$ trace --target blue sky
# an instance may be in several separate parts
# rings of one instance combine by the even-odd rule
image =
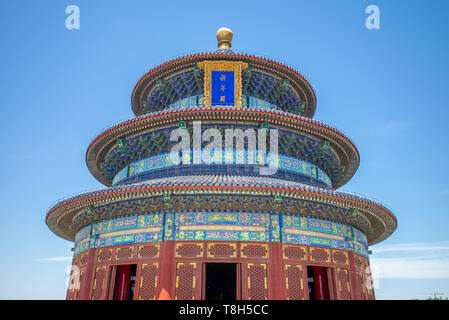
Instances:
[[[372,264],[379,276],[376,293],[378,299],[426,298],[425,292],[438,291],[449,297],[449,237],[448,132],[447,128],[449,92],[448,36],[449,1],[322,1],[98,1],[28,1],[0,1],[0,106],[2,113],[0,160],[3,175],[0,190],[2,203],[0,243],[2,255],[0,266],[0,299],[64,299],[71,244],[50,232],[44,221],[46,211],[57,199],[102,186],[90,174],[84,162],[85,152],[90,141],[105,127],[133,116],[130,105],[130,95],[138,79],[152,66],[181,54],[216,49],[216,31],[224,25],[234,31],[233,50],[267,56],[292,65],[309,80],[317,94],[317,110],[314,118],[334,125],[350,136],[360,151],[361,163],[356,175],[341,189],[381,200],[393,209],[400,223],[396,232],[384,242],[372,247]],[[380,30],[367,30],[365,8],[372,3],[380,8]],[[65,8],[73,4],[80,8],[80,30],[67,30]]]

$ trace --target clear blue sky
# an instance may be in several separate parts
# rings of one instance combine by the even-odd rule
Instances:
[[[283,61],[297,68],[311,83],[317,94],[317,110],[315,118],[333,124],[351,137],[360,151],[361,164],[353,179],[341,189],[382,200],[392,208],[399,221],[398,229],[389,239],[373,247],[372,264],[378,267],[380,277],[376,294],[379,299],[425,298],[422,292],[438,291],[449,297],[449,197],[448,148],[449,88],[448,37],[449,1],[261,1],[92,1],[82,0],[60,1],[0,1],[0,104],[2,117],[0,159],[1,168],[0,299],[65,299],[66,268],[69,264],[72,244],[55,236],[44,223],[46,210],[59,198],[101,186],[90,174],[84,162],[85,152],[90,140],[105,127],[131,117],[130,97],[133,87],[143,73],[156,64],[182,54],[216,49],[216,30],[224,25],[234,31],[233,50],[263,55]],[[80,29],[68,31],[65,26],[65,8],[72,3],[80,7]],[[380,30],[367,30],[365,8],[372,3],[380,8]]]

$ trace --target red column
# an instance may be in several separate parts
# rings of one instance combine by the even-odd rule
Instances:
[[[166,240],[161,243],[160,255],[161,257],[159,270],[160,280],[158,284],[159,288],[156,296],[157,300],[159,298],[163,289],[167,292],[172,300],[175,294],[174,281],[176,274],[176,268],[174,258],[174,253],[175,241],[171,240]]]
[[[94,279],[93,278],[95,275],[94,261],[96,249],[92,248],[90,248],[88,252],[88,260],[84,278],[83,282],[79,285],[81,285],[80,290],[79,300],[89,300]]]
[[[354,254],[352,251],[348,251],[348,256],[349,266],[348,270],[349,274],[349,279],[351,295],[352,299],[357,300],[363,300],[364,298],[363,293],[361,289],[364,284],[360,282],[357,272],[358,271],[355,267],[355,259]]]
[[[131,265],[123,265],[117,267],[116,281],[115,285],[114,296],[114,300],[128,300],[129,298],[130,285],[131,269]]]
[[[271,251],[269,256],[270,260],[268,264],[268,282],[269,286],[268,290],[269,300],[280,300],[285,299],[285,284],[286,280],[282,268],[282,249],[281,242],[271,242],[270,247]]]
[[[315,300],[328,300],[329,298],[328,289],[328,285],[326,273],[326,268],[324,267],[315,267],[317,266],[313,267],[314,289]]]

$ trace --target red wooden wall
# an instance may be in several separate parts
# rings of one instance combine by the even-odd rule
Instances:
[[[72,286],[67,291],[67,299],[112,299],[114,278],[116,266],[122,264],[137,264],[134,299],[157,299],[164,288],[172,299],[190,300],[195,299],[203,299],[204,295],[202,274],[204,262],[232,262],[238,264],[239,278],[238,296],[243,300],[284,299],[297,300],[308,299],[307,274],[307,266],[326,266],[331,299],[374,299],[374,293],[367,259],[352,252],[335,249],[291,244],[218,241],[189,241],[183,242],[165,241],[161,243],[138,244],[92,249],[79,254],[74,258],[72,272],[79,270],[79,286]]]

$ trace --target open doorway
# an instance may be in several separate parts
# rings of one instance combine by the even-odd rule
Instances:
[[[204,294],[205,300],[237,300],[239,294],[237,285],[238,277],[238,264],[234,263],[205,263],[203,275],[205,273]]]
[[[130,265],[120,265],[116,266],[115,281],[113,296],[113,300],[133,300],[136,277],[136,272],[137,266],[135,263]]]
[[[329,300],[329,283],[327,275],[327,268],[319,266],[307,266],[308,289],[309,295],[309,300]]]

